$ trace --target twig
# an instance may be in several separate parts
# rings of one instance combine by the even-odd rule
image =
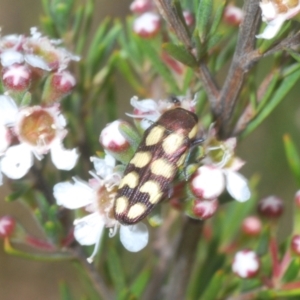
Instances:
[[[185,299],[185,295],[194,264],[197,247],[199,241],[202,234],[203,222],[190,219],[191,218],[186,218],[185,223],[183,226],[180,237],[178,243],[177,251],[176,251],[171,271],[170,272],[170,280],[166,292],[165,300],[180,300]]]
[[[219,99],[216,107],[213,107],[213,112],[217,121],[217,126],[220,138],[227,138],[231,133],[228,125],[230,121],[231,117],[244,81],[245,73],[247,73],[252,66],[261,56],[259,52],[254,50],[255,48],[255,35],[261,19],[259,5],[259,0],[246,0],[243,10],[245,17],[240,27],[236,48],[228,74],[224,84],[221,90]]]
[[[179,16],[175,6],[172,4],[173,0],[154,0],[155,3],[161,14],[170,26],[180,42],[184,45],[189,52],[194,56],[193,50],[194,46],[191,39],[189,31],[186,25],[180,16]],[[197,71],[196,69],[196,75],[201,78],[202,82],[203,82],[203,86],[207,94],[212,106],[215,106],[219,95],[219,90],[215,80],[210,73],[209,70],[204,62],[201,62]]]
[[[182,20],[181,16],[179,16],[178,12],[175,7],[172,0],[154,0],[155,3],[160,13],[175,33],[177,37],[185,46],[188,50],[192,50],[193,46],[193,45],[191,41],[189,32],[186,26]]]
[[[262,55],[265,57],[273,54],[276,52],[287,49],[291,49],[294,47],[295,47],[299,46],[300,42],[300,31],[295,34],[284,39],[278,44],[273,47],[267,51]]]

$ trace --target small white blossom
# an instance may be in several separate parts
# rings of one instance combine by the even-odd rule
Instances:
[[[160,17],[158,14],[151,12],[146,12],[137,18],[136,18],[133,24],[133,31],[140,36],[145,38],[154,36],[159,30],[160,28]]]
[[[19,64],[26,62],[29,66],[47,71],[58,70],[60,71],[66,69],[70,61],[73,60],[78,61],[79,57],[69,53],[66,49],[56,46],[62,41],[52,40],[38,32],[36,28],[31,28],[31,36],[17,35],[4,36],[0,38],[0,60],[3,67],[7,67],[15,64]]]
[[[190,111],[195,111],[196,101],[196,95],[193,100],[189,97],[180,96],[176,97],[177,101],[176,102],[168,100],[157,100],[150,99],[138,100],[138,97],[135,96],[131,98],[130,103],[134,109],[132,114],[127,113],[128,116],[133,117],[137,121],[139,126],[144,130],[145,130],[155,122],[156,122],[163,113],[178,106]]]
[[[54,164],[58,169],[68,170],[72,169],[75,165],[79,156],[76,149],[68,150],[63,148],[62,141],[67,132],[65,128],[66,124],[66,120],[61,114],[57,106],[44,108],[40,106],[29,107],[18,109],[13,99],[5,95],[0,95],[0,119],[4,126],[10,127],[19,139],[20,143],[6,149],[2,154],[2,158],[0,164],[2,172],[11,179],[18,179],[22,177],[26,174],[33,164],[33,154],[37,159],[41,160],[46,153],[51,152],[51,157]],[[5,146],[2,140],[3,147]]]
[[[290,19],[299,13],[300,9],[300,2],[296,1],[286,0],[279,1],[269,0],[262,0],[260,3],[260,7],[262,11],[262,20],[267,23],[267,26],[261,34],[257,35],[257,38],[270,39],[276,36],[285,21]]]
[[[58,204],[70,209],[75,209],[85,207],[86,211],[90,213],[84,217],[74,221],[74,237],[81,245],[95,245],[94,250],[88,260],[90,263],[100,247],[101,238],[106,227],[111,229],[110,237],[114,235],[116,228],[120,226],[120,239],[125,248],[129,251],[134,252],[139,251],[146,246],[148,239],[148,231],[146,226],[142,224],[138,224],[133,226],[121,226],[113,217],[113,209],[114,199],[116,195],[117,188],[121,179],[121,174],[114,172],[115,161],[113,157],[108,154],[103,159],[93,157],[91,160],[94,162],[97,176],[91,173],[94,177],[89,183],[74,178],[74,183],[66,182],[57,183],[54,187],[54,196]]]
[[[247,180],[244,176],[237,172],[242,167],[244,163],[242,160],[234,156],[234,149],[236,145],[236,138],[230,138],[224,142],[217,141],[214,136],[215,135],[214,130],[211,130],[205,142],[204,148],[205,146],[206,156],[202,161],[204,166],[200,167],[198,173],[194,176],[204,176],[205,178],[199,178],[193,183],[202,183],[198,186],[192,186],[192,190],[199,190],[205,197],[206,193],[209,196],[208,199],[218,197],[226,186],[228,193],[236,200],[240,202],[244,202],[250,199],[251,195]],[[220,174],[221,172],[226,184],[224,185]],[[202,175],[200,174],[202,169]]]

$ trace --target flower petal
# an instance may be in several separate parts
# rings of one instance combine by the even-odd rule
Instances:
[[[87,183],[82,182],[78,180],[73,183],[69,182],[61,182],[54,185],[53,189],[53,193],[55,198],[58,205],[61,205],[69,209],[76,209],[90,204],[94,202],[95,197],[93,189],[90,188]]]
[[[224,171],[226,178],[226,187],[229,194],[236,200],[240,202],[244,202],[247,201],[251,197],[251,193],[249,188],[248,185],[247,179],[243,176],[240,173],[229,170],[224,170]]]
[[[103,218],[97,213],[93,213],[82,218],[74,221],[75,228],[74,229],[74,236],[77,241],[82,245],[93,245],[98,243],[102,235],[105,223]]]
[[[133,252],[137,252],[141,250],[147,245],[149,237],[149,234],[148,229],[146,225],[142,223],[139,223],[134,225],[126,226],[121,225],[120,232],[120,240],[123,245],[128,251]]]
[[[116,163],[116,161],[114,157],[109,154],[106,154],[104,159],[102,159],[95,157],[91,157],[91,161],[93,162],[95,170],[96,170],[96,174],[102,178],[103,179],[113,173],[113,169]]]
[[[286,19],[287,18],[283,16],[279,16],[267,23],[267,26],[262,33],[256,36],[258,38],[267,39],[271,39],[276,36],[276,35],[279,31],[281,28],[283,24]]]
[[[24,60],[23,54],[18,51],[14,50],[7,50],[3,52],[2,52],[0,56],[1,63],[3,67],[6,67],[16,63],[17,64],[21,64]]]
[[[16,104],[12,98],[6,95],[0,95],[0,119],[2,124],[5,125],[11,125],[15,123],[16,119],[16,115],[18,111],[18,108]]]
[[[69,170],[73,169],[77,162],[77,160],[79,156],[76,149],[69,150],[65,149],[61,143],[62,142],[55,142],[51,147],[51,158],[53,163],[58,169],[63,170]]]
[[[18,144],[20,145],[9,147],[7,150],[1,161],[1,169],[4,174],[8,177],[12,179],[19,179],[25,175],[27,175],[26,174],[33,164],[33,158],[32,154],[30,150],[27,146],[23,144]]]
[[[46,71],[51,71],[51,69],[45,61],[45,60],[38,56],[33,54],[26,54],[25,57],[25,61],[30,65],[34,67],[42,69]]]

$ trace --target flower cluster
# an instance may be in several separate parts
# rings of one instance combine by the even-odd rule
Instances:
[[[76,220],[74,234],[77,241],[83,245],[95,245],[94,251],[90,258],[91,261],[97,251],[104,228],[109,228],[112,237],[120,227],[120,240],[127,250],[135,252],[144,248],[148,241],[148,229],[142,222],[132,226],[124,226],[115,219],[114,212],[114,202],[118,187],[125,167],[133,156],[140,142],[140,136],[130,124],[122,120],[116,120],[105,127],[100,134],[99,141],[106,153],[104,158],[91,158],[94,164],[95,172],[91,172],[93,179],[87,182],[74,178],[74,183],[67,182],[57,183],[54,188],[54,195],[58,204],[70,209],[77,209],[83,207],[89,214]],[[217,197],[221,194],[226,186],[229,193],[239,201],[249,200],[250,194],[246,179],[236,171],[244,164],[239,159],[235,158],[233,153],[235,144],[233,140],[222,143],[218,142],[211,133],[205,144],[206,157],[202,161],[203,166],[198,168],[188,184],[189,193],[185,193],[186,178],[180,180],[180,176],[176,179],[170,203],[174,204],[175,197],[180,202],[184,201],[189,204],[184,207],[187,214],[194,218],[206,219],[214,214],[218,205]],[[133,118],[137,129],[141,134],[161,116],[166,111],[179,106],[195,113],[196,100],[188,97],[178,97],[167,100],[160,100],[156,101],[152,99],[139,100],[134,96],[130,101],[134,108],[132,114],[127,114]],[[219,159],[220,151],[223,157]],[[117,160],[123,164],[116,164]]]
[[[263,0],[260,2],[260,6],[262,13],[262,20],[267,23],[267,25],[263,32],[257,36],[257,38],[272,39],[278,33],[282,26],[285,21],[292,18],[300,12],[300,2],[297,0]]]
[[[215,131],[212,129],[209,134],[204,143],[204,157],[201,162],[202,164],[192,176],[188,188],[189,194],[191,200],[189,204],[188,213],[191,217],[203,219],[210,218],[217,210],[219,202],[218,201],[218,197],[224,192],[225,188],[231,197],[240,202],[248,201],[251,195],[246,178],[237,172],[243,165],[245,163],[234,155],[234,151],[236,144],[236,138],[231,138],[223,142],[218,141],[215,137]]]
[[[76,150],[64,150],[62,142],[67,133],[66,126],[66,121],[61,112],[59,101],[71,91],[75,84],[75,78],[66,69],[70,61],[79,59],[63,48],[57,46],[59,42],[43,36],[34,28],[31,29],[31,36],[15,35],[4,36],[0,38],[0,45],[1,77],[5,93],[0,96],[0,171],[10,178],[18,179],[24,176],[34,163],[33,157],[41,160],[45,154],[51,152],[52,161],[58,169],[69,170],[75,166],[78,156]],[[35,99],[33,95],[34,89],[46,77],[41,99]]]

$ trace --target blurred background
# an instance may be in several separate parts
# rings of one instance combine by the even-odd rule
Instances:
[[[284,235],[291,227],[289,213],[294,195],[298,188],[288,168],[281,139],[285,133],[290,133],[300,152],[300,109],[299,97],[300,90],[299,84],[282,104],[278,106],[271,116],[252,134],[240,143],[238,149],[238,155],[247,162],[241,172],[250,179],[254,174],[260,177],[258,188],[259,198],[273,194],[282,198],[286,204],[286,208],[279,235]],[[58,283],[63,279],[80,293],[81,286],[71,263],[48,263],[31,261],[7,255],[3,251],[2,241],[0,241],[0,300],[14,300],[41,299],[46,300],[59,299],[59,290]],[[29,35],[29,28],[38,25],[42,10],[41,1],[33,0],[16,1],[12,0],[1,0],[0,7],[0,25],[2,29],[2,35],[15,33],[19,34],[24,33]],[[27,210],[20,203],[5,203],[3,199],[9,190],[4,185],[0,189],[0,215],[9,214],[16,218],[30,232],[37,236],[41,236]],[[128,8],[131,1],[127,0],[118,1],[98,0],[96,18],[93,22],[98,23],[106,16],[126,16],[129,12]],[[122,96],[123,102],[128,102],[132,95],[125,82],[117,93]]]

